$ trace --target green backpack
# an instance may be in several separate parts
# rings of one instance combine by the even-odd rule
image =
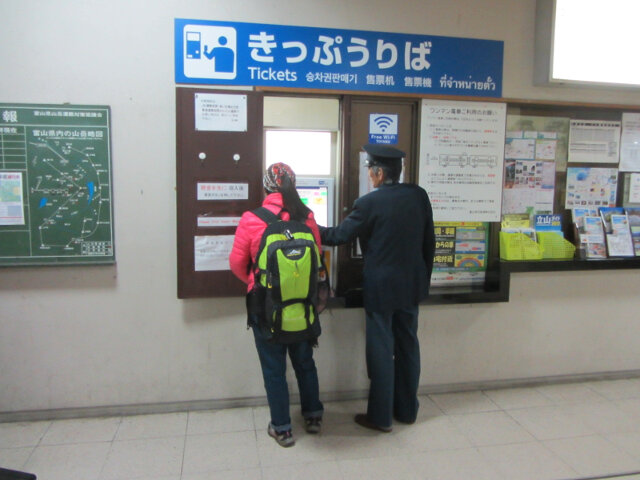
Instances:
[[[248,310],[257,316],[257,322],[267,339],[275,343],[289,344],[304,341],[311,341],[315,344],[321,331],[317,307],[318,285],[319,275],[323,275],[323,264],[312,230],[305,224],[298,221],[284,221],[263,206],[251,212],[267,224],[261,240],[254,267],[255,281],[253,289],[248,296]]]

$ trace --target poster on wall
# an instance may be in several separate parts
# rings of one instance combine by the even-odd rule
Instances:
[[[586,167],[582,168],[574,167],[567,168],[566,195],[565,208],[570,209],[580,207],[614,207],[616,203],[618,170],[614,168],[592,168]]]
[[[488,250],[488,223],[480,222],[436,222],[434,226],[436,239],[433,270],[431,282],[431,286],[472,285],[484,283],[487,266],[486,262]]]
[[[570,119],[563,117],[548,117],[507,114],[505,144],[505,165],[502,215],[526,213],[530,215],[537,214],[552,213],[554,203],[556,171],[566,171]]]
[[[623,198],[622,203],[624,207],[640,207],[640,173],[625,173],[623,179]]]
[[[229,261],[229,255],[233,245],[234,235],[208,235],[204,236],[194,236],[194,271],[209,271],[230,270]]]
[[[533,148],[531,154],[523,158],[506,154],[505,158],[545,161],[554,161],[556,171],[566,171],[567,162],[570,121],[569,117],[548,117],[508,114],[506,122],[506,139],[522,139]],[[517,146],[518,142],[513,145]]]
[[[115,264],[115,254],[113,220],[113,193],[111,177],[111,146],[110,107],[97,105],[75,105],[23,104],[0,104],[0,266],[80,264],[87,265]]]
[[[196,93],[194,96],[195,126],[197,131],[222,131],[247,132],[247,95],[242,95],[216,94]]]
[[[174,25],[175,83],[248,86],[272,86],[292,88],[395,92],[418,94],[440,94],[498,98],[502,96],[503,41],[340,29],[186,19],[175,19]]]
[[[640,171],[640,113],[634,113],[624,112],[622,115],[622,125],[621,142],[619,170],[626,172],[633,171],[637,172]]]
[[[617,121],[589,120],[575,120],[571,119],[570,124],[569,144],[568,153],[568,162],[593,163],[610,163],[617,164],[619,160],[619,154],[621,127],[621,122]]]
[[[503,197],[502,214],[510,214],[527,213],[531,215],[537,213],[553,213],[555,179],[555,162],[515,159],[505,158],[505,171]]]
[[[422,100],[419,171],[419,183],[430,195],[435,221],[458,221],[491,222],[500,220],[503,178],[506,104],[497,103],[463,102],[440,100]]]

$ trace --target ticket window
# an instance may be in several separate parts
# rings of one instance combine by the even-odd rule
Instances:
[[[336,217],[336,171],[338,173],[340,101],[336,98],[282,97],[268,97],[264,97],[264,167],[277,162],[285,162],[295,171],[297,180],[297,189],[302,201],[312,210],[318,224],[324,226],[334,226]],[[335,260],[334,249],[325,247],[325,260],[334,282]]]
[[[285,163],[293,169],[297,176],[332,176],[335,147],[334,142],[338,132],[326,131],[292,130],[284,129],[271,129],[265,128],[265,165],[279,162]]]

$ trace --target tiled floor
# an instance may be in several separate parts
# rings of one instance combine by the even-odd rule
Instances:
[[[268,411],[265,407],[136,416],[0,424],[0,467],[36,473],[38,480],[199,480],[374,479],[531,480],[593,478],[640,479],[640,378],[537,387],[422,396],[418,421],[412,426],[395,425],[392,434],[377,434],[361,428],[352,421],[353,415],[364,410],[365,401],[326,403],[323,432],[316,436],[305,434],[296,414],[293,428],[298,442],[293,448],[283,449],[267,436]]]

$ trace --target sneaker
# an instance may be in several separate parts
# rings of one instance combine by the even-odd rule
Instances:
[[[295,440],[293,437],[291,429],[281,432],[276,432],[272,425],[269,423],[268,430],[268,435],[274,438],[279,445],[286,448],[295,445]]]
[[[322,417],[310,417],[305,419],[305,429],[307,433],[312,434],[316,434],[320,433],[321,428],[322,424]]]

